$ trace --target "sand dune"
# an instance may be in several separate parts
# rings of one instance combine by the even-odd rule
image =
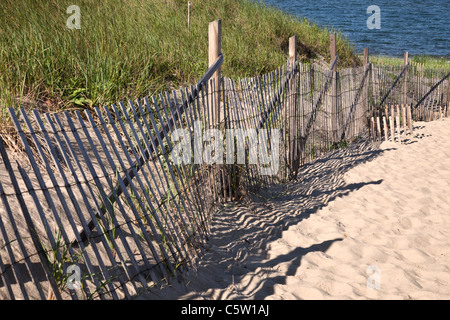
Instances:
[[[368,143],[355,144],[344,150],[339,150],[304,167],[297,182],[272,188],[250,203],[226,208],[216,216],[205,255],[199,260],[197,268],[185,275],[185,280],[147,295],[141,298],[192,299],[450,299],[450,120],[445,119],[428,123],[416,123],[415,137],[402,143],[384,142],[380,145]]]

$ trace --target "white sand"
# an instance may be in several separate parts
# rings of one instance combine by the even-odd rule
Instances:
[[[258,200],[253,204],[229,208],[218,214],[214,221],[208,249],[199,261],[198,268],[187,273],[184,281],[155,291],[141,298],[192,299],[450,299],[450,118],[430,123],[416,123],[415,138],[404,144],[383,142],[379,148],[366,145],[355,145],[343,151],[338,151],[304,168],[297,182],[274,188],[264,196],[279,195],[274,200]]]
[[[337,151],[304,167],[300,173],[298,181],[274,187],[250,203],[229,206],[216,215],[204,255],[198,261],[198,265],[169,286],[154,289],[150,294],[139,297],[145,299],[445,299],[450,299],[450,119],[427,123],[416,123],[415,137],[403,144],[383,142],[380,147],[372,144],[355,144],[346,149]]]

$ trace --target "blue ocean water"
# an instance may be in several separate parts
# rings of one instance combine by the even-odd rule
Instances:
[[[353,0],[344,1],[326,0],[316,0],[312,1],[300,0],[262,0],[267,4],[277,7],[288,13],[316,22],[320,26],[333,28],[343,32],[355,47],[358,53],[362,52],[365,47],[370,47],[370,54],[375,54],[391,56],[401,56],[406,50],[411,55],[423,54],[450,57],[450,0],[415,0],[411,1],[401,0],[373,0],[369,1]],[[367,20],[372,16],[373,12],[367,13],[367,8],[373,4],[379,7],[379,29],[368,29]],[[369,22],[375,23],[376,19]]]

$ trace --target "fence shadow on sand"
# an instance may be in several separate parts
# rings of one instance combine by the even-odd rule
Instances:
[[[286,278],[295,274],[305,255],[311,252],[326,252],[334,242],[346,241],[342,238],[334,238],[306,247],[298,246],[288,253],[271,259],[267,254],[268,245],[281,237],[283,231],[294,225],[301,227],[301,222],[306,219],[337,198],[345,196],[367,185],[381,184],[384,180],[347,184],[344,180],[344,174],[357,165],[374,159],[383,153],[394,149],[379,150],[377,143],[363,140],[344,149],[336,150],[303,167],[299,173],[298,180],[287,184],[273,186],[263,194],[255,195],[249,203],[225,207],[221,213],[216,215],[212,225],[211,235],[208,242],[208,248],[195,270],[190,270],[187,281],[164,288],[160,291],[149,294],[144,298],[157,299],[163,297],[167,299],[262,299],[274,293],[273,285],[286,283]],[[273,267],[288,261],[288,266],[282,277],[279,273],[272,275]]]

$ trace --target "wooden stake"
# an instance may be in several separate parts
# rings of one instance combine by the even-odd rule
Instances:
[[[393,116],[389,116],[389,120],[391,133],[391,141],[393,142],[395,141],[394,134],[394,129]]]
[[[188,31],[190,35],[190,24],[191,26],[190,21],[190,16],[191,6],[191,2],[188,2]]]
[[[407,114],[408,122],[409,132],[411,135],[412,136],[413,134],[412,119],[411,107],[409,104],[407,107]]]
[[[289,38],[289,63],[292,64],[296,62],[297,60],[296,56],[297,50],[297,36],[293,36]]]
[[[380,117],[378,116],[376,116],[377,133],[378,140],[382,141],[381,140],[381,132]]]
[[[364,49],[364,67],[366,67],[368,65],[369,61],[369,48],[367,47],[365,48]]]
[[[398,105],[396,105],[396,119],[395,117],[396,125],[397,135],[399,138],[400,141],[401,126],[400,125],[400,106]]]
[[[221,20],[216,20],[209,23],[209,56],[209,68],[216,61],[221,54]],[[211,112],[213,120],[213,125],[220,123],[220,88],[221,68],[219,68],[212,77],[214,81],[215,92],[212,92],[210,96],[210,104]]]
[[[385,141],[388,141],[388,130],[386,120],[386,116],[383,116],[383,125],[384,129]]]
[[[408,74],[408,70],[406,70],[404,74],[403,88],[402,97],[402,104],[407,104],[407,84]],[[404,55],[404,65],[405,67],[408,63],[408,52],[405,52]]]
[[[297,114],[295,88],[296,83],[295,79],[296,77],[292,76],[289,82],[289,121],[289,149],[290,155],[291,167],[295,172],[297,169],[298,161],[297,136],[298,132],[297,127]],[[290,71],[294,70],[297,54],[297,37],[293,36],[289,38],[289,59],[288,59]]]
[[[334,33],[330,35],[330,67],[333,62],[334,62],[336,55],[336,33]],[[338,71],[337,70],[337,64],[335,64],[332,70],[334,72]]]
[[[374,140],[376,137],[376,131],[375,120],[373,116],[371,118],[371,123],[372,131],[371,136]]]
[[[364,85],[363,94],[362,100],[364,104],[364,110],[368,110],[368,97],[369,81],[366,81]],[[364,71],[366,71],[367,66],[368,68],[369,60],[369,49],[367,46],[364,50]]]
[[[406,110],[405,105],[403,105],[401,106],[402,110],[402,122],[403,130],[403,134],[406,135],[407,122],[406,119]]]
[[[374,123],[374,118],[375,117],[371,116],[370,127],[370,134],[371,138],[374,138],[375,134],[374,133],[375,128]]]
[[[391,115],[392,119],[391,128],[391,135],[392,141],[395,141],[395,106],[392,106],[391,104]]]
[[[332,104],[331,102],[332,108],[331,116],[332,128],[332,132],[333,142],[336,142],[338,139],[338,126],[337,119],[338,121],[337,98],[337,64],[335,64],[332,70],[333,72],[331,86],[331,96]],[[330,66],[334,61],[336,57],[336,33],[330,35]]]

